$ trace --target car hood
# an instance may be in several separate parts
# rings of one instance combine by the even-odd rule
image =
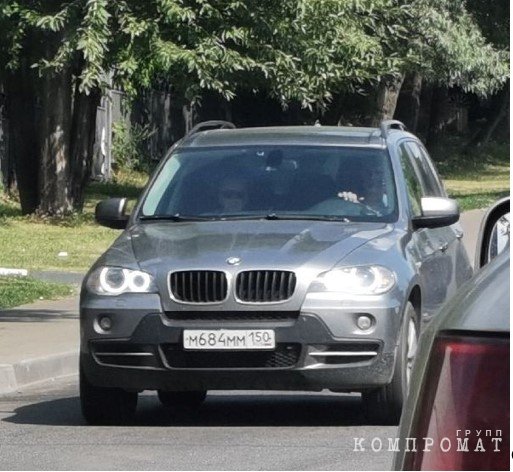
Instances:
[[[134,226],[129,231],[134,254],[138,263],[142,269],[153,273],[160,268],[166,270],[228,268],[227,259],[231,257],[241,258],[238,270],[256,268],[285,268],[296,269],[307,264],[312,269],[329,269],[348,254],[367,242],[393,230],[393,225],[378,223],[359,223],[302,221],[227,221],[179,223],[175,222],[152,222]]]

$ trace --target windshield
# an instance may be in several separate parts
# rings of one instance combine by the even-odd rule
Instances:
[[[208,219],[263,218],[305,218],[392,222],[397,219],[396,193],[390,161],[385,150],[318,146],[245,146],[232,147],[185,149],[177,150],[163,166],[148,193],[138,216],[143,219],[188,218]]]

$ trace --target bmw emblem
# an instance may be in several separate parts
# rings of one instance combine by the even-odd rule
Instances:
[[[241,259],[237,257],[230,257],[225,261],[230,265],[238,265],[241,261]]]

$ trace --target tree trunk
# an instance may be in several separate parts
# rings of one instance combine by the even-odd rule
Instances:
[[[445,124],[444,119],[448,95],[448,91],[446,87],[435,86],[433,90],[431,101],[431,107],[429,115],[429,126],[427,136],[427,145],[430,149],[436,147],[437,142],[443,130]]]
[[[15,185],[15,173],[14,162],[12,154],[9,150],[9,138],[8,121],[6,111],[6,94],[4,84],[0,82],[0,186],[2,186],[5,193],[10,194],[14,191]]]
[[[490,141],[498,126],[501,122],[506,116],[509,109],[510,94],[509,91],[509,85],[501,95],[501,102],[499,110],[495,117],[491,120],[490,124],[486,130],[483,138],[479,144],[485,144]]]
[[[75,93],[73,103],[73,114],[72,118],[70,142],[70,193],[71,203],[74,209],[78,211],[82,211],[84,202],[84,193],[86,185],[90,178],[93,158],[93,150],[95,134],[96,116],[97,108],[100,103],[101,95],[100,90],[94,89],[87,95],[79,91],[78,82],[75,87]]]
[[[70,182],[70,131],[71,127],[70,118],[72,102],[72,75],[69,67],[57,72],[46,72],[43,78],[41,90],[42,96],[42,105],[40,121],[41,137],[40,141],[41,163],[39,171],[39,180],[40,202],[38,208],[38,213],[49,215],[61,215],[69,213],[73,210]]]
[[[35,72],[26,64],[22,63],[16,72],[7,74],[6,85],[9,146],[9,158],[14,164],[22,214],[34,213],[39,203],[38,184],[39,155],[38,133],[35,102],[35,89],[38,82]]]
[[[404,123],[411,132],[415,133],[417,132],[420,107],[420,102],[422,87],[422,75],[417,72],[406,75],[400,94],[396,111],[396,117]]]
[[[399,95],[404,78],[404,75],[396,75],[382,78],[379,84],[377,92],[377,105],[373,120],[372,121],[372,126],[379,126],[382,121],[388,119],[393,119]]]
[[[185,134],[186,134],[193,128],[196,114],[195,106],[191,103],[189,103],[182,106],[182,113],[184,121],[185,129]]]
[[[221,106],[223,111],[223,115],[224,115],[223,119],[229,122],[233,122],[232,106],[232,102],[225,99],[222,99]]]

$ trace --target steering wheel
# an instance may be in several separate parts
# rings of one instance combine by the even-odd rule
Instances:
[[[381,216],[380,212],[362,202],[358,201],[356,202],[338,197],[332,197],[309,208],[309,211],[317,212],[325,214],[333,214],[340,213],[341,208],[343,210],[343,214],[349,216],[361,216],[365,215],[370,216]],[[353,212],[357,209],[357,213]]]

